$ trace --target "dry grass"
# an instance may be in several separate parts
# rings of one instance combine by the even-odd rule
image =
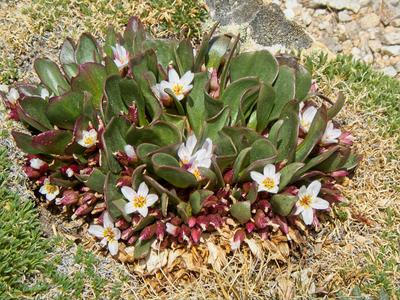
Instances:
[[[215,269],[218,265],[210,256],[205,246],[200,247],[192,260],[184,255],[173,271],[164,270],[155,276],[142,277],[128,271],[131,267],[122,265],[98,255],[95,272],[105,279],[104,294],[115,283],[119,288],[119,297],[129,299],[265,299],[273,298],[288,299],[302,299],[316,297],[336,298],[339,292],[345,295],[351,295],[353,288],[360,285],[368,295],[377,295],[383,286],[396,300],[395,289],[400,287],[398,266],[400,261],[399,253],[400,195],[400,151],[396,142],[399,138],[399,133],[388,136],[383,135],[385,120],[381,108],[363,109],[369,94],[367,90],[354,94],[350,85],[342,89],[348,98],[347,106],[338,118],[356,137],[356,146],[364,158],[355,175],[343,191],[347,199],[346,203],[336,208],[334,213],[325,216],[321,227],[315,232],[309,232],[305,243],[300,246],[291,245],[289,258],[285,258],[289,249],[286,243],[278,243],[278,249],[267,251],[260,257],[252,255],[247,247],[231,256],[227,256],[220,269]],[[129,1],[122,1],[126,15],[105,18],[99,13],[88,18],[80,15],[71,15],[75,11],[70,11],[55,26],[59,29],[49,33],[42,31],[45,27],[36,21],[43,18],[39,11],[37,17],[22,12],[29,1],[0,3],[0,31],[6,46],[2,48],[2,57],[17,61],[19,77],[30,79],[32,58],[45,55],[53,58],[63,38],[71,35],[75,37],[81,32],[91,27],[98,36],[102,32],[99,24],[113,23],[121,27],[125,18],[144,6],[135,6]],[[49,256],[50,261],[61,255],[57,271],[71,277],[83,268],[83,264],[75,263],[72,258],[76,253],[76,246],[61,242]],[[319,73],[320,87],[328,95],[336,94],[341,78],[331,79]],[[96,294],[89,277],[84,283],[84,294],[86,299],[94,298]],[[60,290],[60,286],[55,286],[40,298],[54,299]],[[91,240],[85,239],[82,244],[98,253]],[[46,274],[39,274],[33,281],[49,280]],[[16,153],[15,146],[7,141],[11,156]],[[223,251],[227,246],[227,240],[218,241]],[[7,129],[14,124],[2,122],[2,129]],[[192,267],[196,272],[185,270],[185,265]],[[220,258],[225,256],[221,251]]]

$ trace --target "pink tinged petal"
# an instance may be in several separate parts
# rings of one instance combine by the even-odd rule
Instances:
[[[317,112],[317,109],[315,107],[311,106],[310,106],[303,112],[302,119],[307,122],[311,124]]]
[[[141,207],[143,208],[138,208],[137,211],[144,217],[146,217],[148,214],[148,207]]]
[[[130,214],[137,211],[138,210],[134,207],[132,202],[129,202],[125,204],[124,209],[124,210],[126,214]]]
[[[104,228],[114,228],[114,224],[110,214],[107,212],[105,212],[103,216],[103,220]]]
[[[103,238],[100,242],[101,247],[105,247],[107,244],[107,239],[105,238]]]
[[[139,186],[137,194],[140,196],[142,196],[146,197],[148,194],[149,190],[145,182],[142,182]]]
[[[317,197],[312,201],[311,206],[312,208],[317,209],[327,209],[329,206],[329,202],[321,198]]]
[[[190,156],[189,152],[187,148],[184,144],[181,144],[178,150],[178,155],[179,159],[183,162],[186,162],[190,160]]]
[[[129,200],[130,201],[132,201],[137,194],[136,193],[132,188],[127,186],[123,186],[121,189],[121,191],[125,198]]]
[[[194,73],[190,72],[192,71],[187,71],[182,77],[180,80],[181,83],[185,86],[187,86],[191,84],[194,78]]]
[[[303,220],[306,225],[311,225],[313,222],[313,214],[314,216],[313,210],[312,208],[308,208],[303,210],[302,215]]]
[[[171,68],[168,73],[168,79],[170,83],[179,83],[180,79],[178,74],[175,69]]]
[[[307,192],[313,196],[314,199],[319,193],[321,188],[321,184],[320,181],[316,180],[314,180],[307,188]]]
[[[193,87],[193,85],[187,85],[189,86],[184,86],[183,90],[183,94],[187,94],[189,91],[190,93],[190,91]]]
[[[189,153],[189,155],[193,154],[194,149],[197,143],[197,139],[195,135],[193,134],[191,134],[187,139],[186,143],[186,147]]]
[[[261,186],[263,181],[265,177],[264,175],[260,173],[255,171],[251,171],[250,173],[250,177],[258,184]]]
[[[303,207],[299,205],[297,205],[295,209],[295,212],[292,214],[297,215],[298,215],[304,211],[304,207]]]
[[[331,138],[332,138],[336,139],[340,137],[341,133],[341,130],[339,129],[333,129],[331,132]]]
[[[103,236],[104,228],[102,226],[98,225],[90,225],[89,230],[88,228],[88,233],[98,238],[103,238]]]
[[[155,194],[149,194],[148,196],[147,194],[146,201],[146,206],[149,207],[153,205],[153,204],[157,202],[158,198],[159,197]]]
[[[120,229],[116,228],[113,228],[112,230],[114,234],[116,242],[117,241],[121,238],[121,233]]]
[[[108,243],[108,249],[111,255],[114,256],[118,253],[118,242],[117,240],[113,240]]]
[[[275,175],[276,168],[275,167],[273,164],[269,164],[265,166],[263,171],[264,175],[264,176],[271,177]]]

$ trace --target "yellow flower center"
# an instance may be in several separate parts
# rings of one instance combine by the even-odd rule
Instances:
[[[106,228],[105,228],[103,232],[103,236],[108,240],[106,241],[111,241],[115,239],[115,235],[112,229],[113,228],[108,227]]]
[[[142,196],[136,196],[133,201],[133,206],[136,208],[141,208],[145,206],[146,202],[146,197]]]
[[[195,168],[191,173],[195,176],[198,181],[202,179],[202,176],[200,170],[197,168]]]
[[[183,94],[184,87],[182,86],[184,85],[178,84],[174,84],[172,87],[172,92],[173,90],[174,94],[178,96]]]
[[[307,130],[309,129],[310,125],[311,124],[307,121],[303,119],[300,121],[301,126]]]
[[[85,144],[89,146],[94,145],[96,141],[94,137],[90,136],[86,136],[86,138],[85,136],[83,140],[84,144]]]
[[[264,182],[262,182],[266,189],[273,189],[275,187],[275,183],[273,179],[269,177],[267,177],[262,181]]]
[[[305,195],[301,198],[300,197],[299,202],[300,206],[306,207],[310,207],[310,206],[312,199],[311,195],[307,195],[309,194]]]
[[[57,192],[58,188],[58,187],[49,183],[46,183],[45,186],[45,190],[47,194],[53,194]]]

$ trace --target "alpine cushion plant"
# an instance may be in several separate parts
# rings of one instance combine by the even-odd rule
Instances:
[[[356,167],[360,157],[352,151],[352,134],[341,130],[339,124],[332,120],[344,104],[342,95],[334,103],[317,91],[308,70],[290,56],[275,57],[265,50],[243,53],[238,52],[239,37],[231,35],[213,36],[215,26],[195,50],[189,41],[159,40],[149,37],[138,18],[132,18],[121,36],[110,27],[102,49],[89,34],[83,34],[77,44],[68,38],[61,46],[60,66],[47,59],[36,59],[34,66],[40,80],[39,84],[19,83],[9,90],[1,92],[5,105],[9,108],[11,117],[25,124],[31,133],[11,132],[17,144],[27,155],[25,169],[27,176],[39,185],[39,194],[73,218],[84,218],[90,225],[88,232],[101,240],[113,256],[125,249],[122,244],[134,246],[134,258],[144,258],[154,246],[160,249],[180,244],[193,245],[201,242],[202,234],[233,224],[227,220],[235,219],[239,229],[232,233],[233,238],[232,249],[237,249],[247,235],[258,234],[265,239],[278,228],[286,235],[289,227],[296,228],[302,220],[306,225],[318,224],[317,210],[326,210],[343,198],[335,184]]]

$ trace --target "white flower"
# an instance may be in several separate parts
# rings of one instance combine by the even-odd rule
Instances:
[[[40,170],[42,166],[43,166],[47,163],[42,160],[38,158],[33,158],[29,160],[30,164],[30,167],[34,168],[32,169]]]
[[[18,100],[20,96],[18,91],[16,90],[18,89],[12,88],[11,88],[8,93],[6,97],[8,102],[12,103],[10,104],[15,104],[17,100]]]
[[[89,148],[93,146],[97,143],[97,131],[94,129],[92,129],[88,131],[84,130],[82,132],[82,137],[79,141],[78,139],[78,144],[86,148]]]
[[[258,184],[258,192],[262,191],[266,191],[270,193],[274,193],[276,194],[279,190],[280,174],[281,176],[280,172],[276,173],[276,169],[274,165],[273,164],[269,164],[265,166],[263,170],[263,174],[260,173],[255,171],[251,171],[250,174],[251,178]]]
[[[39,190],[39,194],[40,193],[46,196],[46,200],[50,201],[54,200],[59,193],[59,187],[55,185],[51,184],[48,178],[46,178],[43,184]]]
[[[122,45],[118,44],[117,43],[115,47],[112,47],[112,49],[114,56],[114,61],[116,65],[119,69],[121,69],[128,65],[129,61],[129,54],[125,48]]]
[[[300,125],[304,132],[308,132],[312,123],[313,120],[317,112],[317,109],[313,106],[309,106],[303,111],[304,112],[299,114]]]
[[[178,156],[180,160],[181,165],[186,167],[189,172],[192,173],[199,181],[202,177],[200,172],[199,167],[208,168],[211,166],[212,150],[213,144],[211,139],[207,138],[201,148],[193,154],[195,147],[197,143],[197,140],[194,134],[193,134],[188,137],[186,143],[181,144],[178,150]]]
[[[327,144],[338,143],[338,138],[339,138],[341,134],[341,130],[339,129],[335,129],[332,121],[328,121],[327,126],[321,140],[322,144]]]
[[[313,221],[314,209],[327,209],[329,206],[329,202],[321,198],[317,197],[319,193],[321,188],[321,183],[315,179],[308,187],[302,186],[299,191],[298,196],[298,200],[296,204],[297,205],[296,210],[294,214],[296,215],[301,214],[304,222],[307,225],[311,225]]]
[[[50,97],[50,93],[49,92],[46,88],[42,88],[40,93],[40,97],[43,99],[46,99]]]
[[[143,217],[146,217],[148,213],[148,207],[152,206],[158,199],[158,196],[155,194],[148,194],[149,190],[145,182],[142,182],[139,187],[137,192],[130,187],[124,186],[121,189],[121,191],[124,196],[129,202],[125,205],[124,210],[128,214],[138,211]]]
[[[193,87],[192,82],[194,78],[194,74],[190,71],[188,71],[180,78],[178,74],[175,69],[170,69],[168,75],[168,81],[163,81],[158,85],[154,86],[153,91],[158,89],[159,93],[159,97],[163,97],[165,93],[165,89],[170,89],[178,100],[182,100],[185,96]]]
[[[75,172],[74,171],[72,168],[67,168],[66,172],[65,170],[67,176],[69,177],[69,178],[73,176]]]
[[[108,243],[108,249],[111,255],[115,256],[118,252],[118,241],[121,237],[121,233],[119,229],[114,227],[114,224],[108,212],[106,212],[103,217],[103,226],[97,225],[90,225],[88,230],[89,234],[93,235],[98,238],[102,239],[100,243],[104,248]]]
[[[7,93],[8,93],[9,90],[8,85],[4,84],[0,84],[0,92]]]
[[[128,158],[132,159],[136,158],[136,153],[133,146],[127,144],[127,145],[124,146],[124,150],[126,154],[128,157]]]

